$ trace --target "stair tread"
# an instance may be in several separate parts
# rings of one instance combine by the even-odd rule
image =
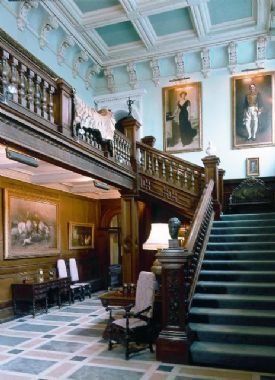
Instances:
[[[243,333],[251,335],[271,335],[275,337],[275,328],[271,327],[253,326],[249,326],[249,327],[241,325],[226,325],[214,324],[198,323],[194,323],[192,322],[188,324],[188,325],[191,330],[196,331],[215,332],[222,333],[226,333],[243,334]]]
[[[202,263],[211,264],[246,264],[255,263],[260,264],[264,263],[269,264],[275,264],[275,259],[273,260],[213,260],[207,259],[202,261],[204,262]],[[274,255],[275,257],[275,254]]]
[[[263,237],[264,236],[274,236],[275,234],[275,233],[246,233],[240,234],[242,233],[236,234],[212,234],[211,232],[210,237],[219,237],[219,238],[232,236],[233,237],[246,237],[253,236],[251,237],[259,236]]]
[[[219,315],[236,316],[246,316],[271,317],[275,317],[275,311],[272,310],[244,309],[220,308],[195,307],[191,307],[190,312],[190,314],[209,314],[216,315],[221,314]]]
[[[246,274],[259,275],[257,274],[264,275],[271,275],[273,274],[275,276],[275,271],[261,270],[256,270],[258,271],[252,270],[220,270],[202,269],[200,273],[209,274],[224,274],[222,275],[231,274],[229,275],[238,274]],[[274,283],[275,281],[275,277],[274,278]]]
[[[270,287],[275,288],[275,283],[265,282],[260,282],[254,283],[256,282],[252,282],[228,281],[198,281],[198,283],[197,284],[201,286],[234,286],[238,287],[242,286],[249,287]]]
[[[209,352],[216,353],[220,355],[221,353],[245,356],[254,356],[258,357],[260,356],[265,357],[263,356],[275,357],[275,350],[273,346],[254,345],[238,344],[215,343],[213,342],[199,342],[195,341],[191,346],[191,351],[197,350],[198,351]]]
[[[226,294],[218,294],[200,293],[195,293],[193,299],[202,299],[229,300],[252,300],[256,302],[257,301],[275,301],[275,296],[266,296],[260,295],[262,296],[256,295],[246,295]]]

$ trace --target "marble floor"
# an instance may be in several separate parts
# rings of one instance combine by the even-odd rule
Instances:
[[[39,314],[34,318],[26,316],[0,324],[0,380],[51,380],[62,379],[85,380],[204,380],[275,380],[275,375],[236,371],[178,365],[159,362],[155,360],[155,354],[148,351],[141,352],[128,361],[124,360],[124,353],[119,346],[108,352],[106,341],[101,337],[106,325],[107,314],[98,299],[97,294],[93,294],[92,298],[69,306],[64,306],[60,309],[54,307],[49,310],[48,314],[43,313]]]

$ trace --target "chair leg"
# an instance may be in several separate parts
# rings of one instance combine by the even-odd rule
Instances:
[[[153,346],[151,341],[149,344],[149,348],[151,353],[155,353],[154,352]]]

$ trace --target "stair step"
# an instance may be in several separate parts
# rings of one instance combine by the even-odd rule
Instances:
[[[227,214],[221,215],[221,221],[234,220],[256,220],[271,219],[275,219],[275,213],[273,212],[269,212],[271,213],[260,213],[252,214],[254,213],[248,214]]]
[[[221,251],[225,250],[227,251],[234,250],[232,251],[240,250],[238,251],[249,250],[273,250],[275,255],[275,242],[227,242],[226,244],[223,242],[209,242],[207,245],[207,251]]]
[[[261,346],[241,344],[211,343],[213,342],[194,342],[190,348],[190,352],[193,363],[202,365],[221,366],[225,368],[231,368],[267,372],[275,372],[275,351],[274,347],[266,346]]]
[[[249,225],[245,227],[246,226],[220,227],[213,227],[211,230],[211,235],[235,235],[233,236],[240,234],[249,234],[258,235],[274,233],[275,229],[275,222],[274,220],[274,225],[272,226],[271,227],[269,222],[267,226],[259,226],[258,223],[253,226]]]
[[[236,250],[228,250],[224,249],[226,250],[206,250],[205,255],[205,259],[216,259],[225,260],[244,259],[248,258],[252,260],[274,259],[275,261],[275,251],[273,250],[244,250],[240,251]]]
[[[253,227],[270,226],[274,226],[275,224],[275,216],[274,219],[261,219],[247,220],[243,219],[237,220],[228,220],[214,221],[213,224],[213,228],[218,228],[245,227],[250,227],[255,228]]]
[[[216,280],[236,281],[234,280],[241,281],[246,281],[263,282],[261,281],[270,282],[275,282],[275,271],[270,271],[264,270],[260,271],[244,270],[234,270],[236,271],[228,270],[204,270],[204,269],[200,271],[199,280],[211,280],[218,279]]]
[[[260,282],[256,283],[252,282],[243,282],[237,281],[233,282],[227,281],[198,281],[196,289],[196,292],[204,293],[233,294],[265,295],[267,294],[271,295],[275,295],[275,284],[267,282]]]
[[[259,243],[266,242],[271,242],[275,243],[275,233],[269,234],[240,234],[232,234],[218,235],[214,235],[211,231],[211,235],[209,237],[209,242],[222,242],[223,244],[228,242],[230,243],[247,242],[251,243],[252,242],[261,242]]]
[[[191,307],[189,314],[189,318],[190,322],[196,322],[214,324],[244,325],[251,326],[255,325],[260,326],[270,326],[275,327],[275,310],[257,310],[245,309],[213,308]]]
[[[196,323],[189,323],[188,327],[193,338],[197,341],[208,341],[226,343],[238,343],[242,344],[244,342],[247,344],[273,346],[275,350],[274,341],[275,343],[275,328],[271,327],[248,326],[239,325],[223,325]]]
[[[251,270],[256,269],[258,270],[263,269],[268,269],[272,270],[275,269],[275,259],[273,260],[204,260],[202,266],[203,269],[212,269],[216,270],[220,269],[224,269],[230,268],[230,270],[247,269]]]
[[[213,307],[227,308],[258,309],[262,309],[275,310],[275,296],[253,295],[229,294],[220,294],[196,293],[193,298],[192,305],[195,307],[208,307],[215,308]]]

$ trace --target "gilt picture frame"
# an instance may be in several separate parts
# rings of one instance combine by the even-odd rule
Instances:
[[[246,161],[246,176],[258,176],[260,175],[259,164],[259,158],[247,158]]]
[[[69,248],[70,250],[77,249],[89,249],[94,248],[94,224],[92,223],[87,223],[69,222]]]
[[[201,93],[201,82],[194,82],[165,87],[162,90],[163,112],[163,129],[164,149],[166,152],[173,153],[200,151],[202,150],[202,116]]]
[[[239,149],[269,146],[274,145],[275,141],[274,100],[274,72],[269,72],[263,73],[261,72],[256,74],[249,74],[232,77],[232,113],[233,149]]]
[[[5,259],[13,259],[57,255],[60,251],[59,224],[59,204],[57,200],[39,196],[34,194],[5,189],[4,196],[4,200],[5,212],[4,216],[5,222],[5,239],[4,243],[5,251]]]

